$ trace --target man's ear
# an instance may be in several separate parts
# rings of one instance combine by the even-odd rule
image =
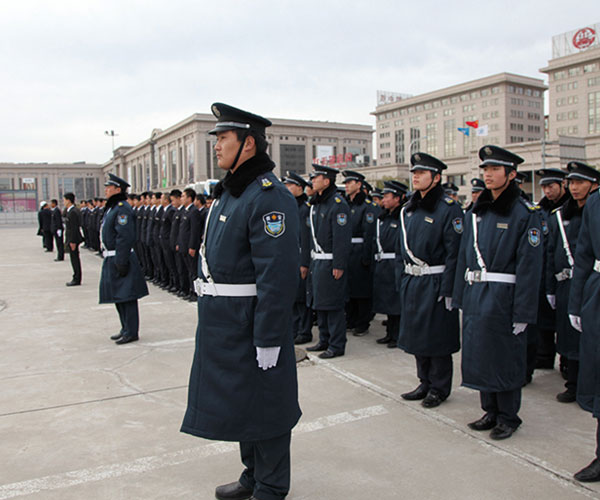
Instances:
[[[510,181],[511,181],[515,179],[517,175],[517,174],[516,170],[513,169],[509,172],[508,177]]]
[[[257,146],[254,137],[250,135],[248,135],[245,140],[243,151],[250,151]]]

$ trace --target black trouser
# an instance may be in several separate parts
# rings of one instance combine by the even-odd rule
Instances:
[[[317,310],[317,319],[319,330],[319,343],[323,344],[328,346],[330,350],[337,354],[342,354],[345,352],[346,338],[346,323],[344,309],[338,310]]]
[[[190,287],[189,278],[189,274],[187,266],[185,260],[185,256],[181,249],[176,252],[175,260],[178,274],[179,276],[179,290],[187,294],[189,293]]]
[[[120,321],[122,326],[121,331],[123,337],[128,337],[138,338],[139,330],[139,314],[137,300],[115,303],[116,308],[119,314]]]
[[[549,366],[553,366],[555,358],[556,351],[555,334],[554,330],[544,329],[538,329],[538,344],[536,356],[538,364]]]
[[[415,355],[417,370],[417,375],[422,385],[426,386],[429,392],[433,393],[445,400],[450,395],[452,383],[453,368],[452,355],[431,357],[427,356],[419,356]]]
[[[577,390],[577,382],[579,370],[579,360],[576,360],[568,358],[567,361],[567,379],[565,385],[566,388],[569,393],[576,394]]]
[[[193,258],[188,251],[185,255],[185,262],[188,272],[189,293],[191,294],[195,293],[194,286],[194,282],[198,276],[198,251]]]
[[[80,260],[79,251],[79,247],[77,244],[75,249],[73,250],[69,244],[68,248],[69,252],[71,265],[73,270],[73,281],[78,282],[76,283],[81,283],[82,277],[81,265]]]
[[[399,336],[400,322],[400,315],[389,315],[388,313],[387,317],[386,332],[386,336],[392,339],[390,342],[396,344]]]
[[[496,392],[480,392],[481,407],[487,414],[496,419],[497,423],[502,423],[516,430],[523,421],[518,417],[521,401],[521,387],[510,391]]]
[[[372,300],[371,298],[350,298],[346,305],[346,314],[347,328],[351,328],[368,329],[371,318]]]
[[[57,253],[57,257],[60,261],[64,259],[64,244],[63,240],[62,231],[60,236],[59,236],[57,231],[55,231],[54,234],[54,238],[56,245]]]
[[[43,235],[44,247],[49,251],[53,251],[53,236],[51,231],[45,230],[43,231]]]
[[[168,243],[163,242],[162,245],[163,258],[167,271],[168,277],[167,279],[169,286],[174,286],[177,282],[176,276],[177,272],[174,255]]]
[[[160,247],[154,242],[150,248],[150,253],[153,264],[154,278],[158,280],[162,280],[161,271],[161,261],[160,263],[161,258],[160,253],[161,255]]]
[[[279,500],[285,498],[290,488],[290,450],[291,432],[287,432],[281,436],[270,439],[256,441],[240,442],[240,451],[242,463],[246,466],[240,477],[239,481],[244,487],[253,491],[253,496],[260,500]]]
[[[295,302],[293,306],[292,316],[293,318],[293,332],[294,338],[301,336],[306,337],[312,340],[312,310],[306,306],[305,302]]]

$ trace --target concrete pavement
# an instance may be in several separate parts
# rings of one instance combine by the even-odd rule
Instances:
[[[140,301],[141,341],[118,347],[108,337],[119,330],[118,316],[112,305],[98,305],[99,258],[82,249],[83,286],[70,288],[63,286],[71,277],[70,261],[53,262],[54,254],[44,253],[34,227],[0,227],[0,499],[212,499],[215,485],[235,480],[242,471],[236,444],[205,441],[178,432],[184,412],[196,321],[196,307],[150,285],[150,296]],[[466,423],[481,417],[478,393],[460,387],[460,355],[455,356],[454,391],[449,400],[437,409],[426,410],[417,403],[403,401],[399,395],[417,386],[413,357],[375,344],[375,340],[384,333],[378,317],[367,337],[350,337],[346,356],[325,362],[311,355],[298,369],[303,418],[294,433],[292,453],[292,490],[288,499],[352,500],[365,499],[413,499],[600,498],[600,483],[583,485],[573,480],[571,475],[593,459],[595,448],[595,421],[574,404],[559,404],[554,397],[564,386],[558,371],[536,371],[533,383],[524,389],[521,416],[525,422],[511,439],[499,443],[467,428]]]

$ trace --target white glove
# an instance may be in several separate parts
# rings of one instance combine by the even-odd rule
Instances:
[[[546,295],[547,300],[552,309],[555,310],[556,308],[556,296],[554,295]]]
[[[62,229],[58,229],[60,230],[57,230],[57,234],[59,238],[60,237],[62,236]]]
[[[582,332],[582,328],[581,319],[579,316],[569,314],[569,319],[571,324],[574,329],[580,332]]]
[[[264,370],[271,368],[276,366],[278,358],[280,351],[280,347],[256,347],[258,366]]]
[[[437,302],[441,302],[443,298],[444,300],[445,306],[448,311],[451,311],[452,309],[452,299],[451,297],[447,297],[439,296],[437,300]]]
[[[527,323],[513,323],[513,333],[514,335],[518,335],[523,332],[524,332],[527,326]]]

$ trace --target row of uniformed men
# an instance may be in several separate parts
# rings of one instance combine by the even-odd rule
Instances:
[[[79,209],[81,220],[81,228],[83,233],[84,241],[82,248],[86,248],[97,252],[101,252],[100,232],[105,210],[106,199],[97,197],[93,199],[80,201]]]
[[[202,195],[198,195],[191,187],[182,191],[175,189],[169,193],[153,192],[145,192],[140,195],[129,195],[129,199],[133,201],[133,210],[136,221],[136,250],[146,279],[186,300],[195,301],[194,281],[197,277],[198,253],[202,239],[207,211],[211,202]]]
[[[346,341],[344,307],[362,294],[367,298],[370,292],[369,267],[374,264],[373,311],[388,315],[387,334],[380,342],[398,346],[416,357],[420,386],[402,397],[422,401],[425,407],[436,407],[449,396],[452,379],[452,353],[459,351],[459,308],[463,309],[463,384],[480,391],[484,417],[468,425],[475,430],[492,430],[492,439],[508,439],[520,424],[521,387],[527,382],[527,338],[537,338],[537,328],[543,328],[546,338],[542,353],[552,357],[554,327],[543,324],[544,304],[558,309],[558,351],[568,359],[570,377],[564,395],[573,400],[577,376],[578,336],[569,321],[567,288],[572,274],[579,221],[586,198],[598,187],[599,172],[579,162],[570,162],[567,173],[554,168],[538,172],[545,195],[541,210],[528,202],[515,181],[521,158],[503,149],[487,145],[479,151],[485,178],[472,183],[477,199],[464,213],[457,203],[445,194],[440,181],[445,165],[432,156],[419,152],[411,157],[411,173],[415,192],[404,205],[406,186],[394,181],[385,182],[382,213],[360,193],[364,177],[357,172],[343,171],[349,204],[335,189],[337,170],[315,164],[311,186],[316,192],[309,205],[303,197],[304,180],[293,173],[283,180],[298,200],[301,226],[301,281],[295,308],[295,333],[300,342],[311,339],[307,307],[317,310],[319,342],[307,350],[321,352],[323,359],[343,355]],[[361,309],[355,302],[347,311],[356,315]],[[572,199],[563,185],[566,177],[571,187]],[[306,288],[307,301],[303,302],[302,286]],[[360,279],[353,291],[353,276]],[[576,317],[570,321],[580,328]]]

